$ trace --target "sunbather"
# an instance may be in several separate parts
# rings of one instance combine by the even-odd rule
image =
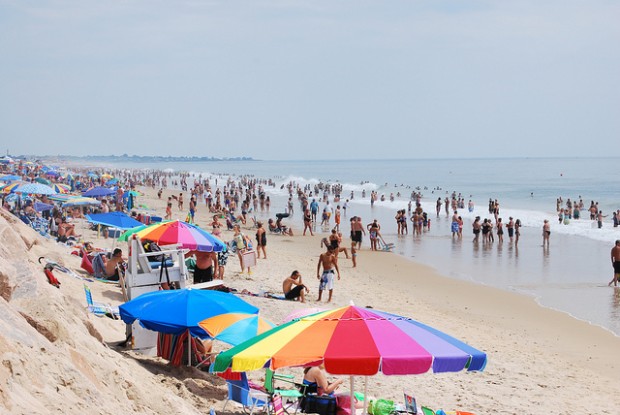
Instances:
[[[123,263],[125,260],[122,256],[122,251],[120,248],[116,248],[113,252],[112,257],[108,259],[106,255],[102,255],[102,257],[104,264],[106,279],[114,281],[119,281],[118,265]]]

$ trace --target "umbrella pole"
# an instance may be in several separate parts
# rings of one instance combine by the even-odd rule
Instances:
[[[355,409],[354,388],[354,378],[351,374],[350,379],[350,399],[351,413],[352,415],[356,415]]]
[[[368,382],[368,376],[365,377],[364,388],[364,395],[363,410],[363,414],[366,414],[368,402],[367,386]]]

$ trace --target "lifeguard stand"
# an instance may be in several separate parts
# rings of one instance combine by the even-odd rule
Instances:
[[[139,238],[135,237],[128,240],[129,249],[128,264],[126,274],[127,298],[130,300],[142,294],[159,290],[162,282],[168,282],[165,269],[160,281],[161,269],[161,263],[149,262],[148,257],[162,254],[172,258],[166,267],[170,283],[176,283],[181,289],[186,287],[188,278],[184,258],[185,250],[176,245],[162,246],[162,251],[146,253]],[[148,355],[156,355],[157,332],[145,329],[136,321],[130,325],[127,325],[127,336],[131,335],[131,344],[133,349]]]

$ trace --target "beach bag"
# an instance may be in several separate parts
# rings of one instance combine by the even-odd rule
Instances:
[[[256,251],[247,251],[242,253],[242,260],[243,268],[247,268],[251,267],[256,266],[256,260],[257,262],[256,255]]]
[[[371,400],[368,407],[368,414],[373,415],[389,415],[395,411],[395,406],[393,400],[380,399],[375,400]]]
[[[157,252],[161,252],[162,251],[158,244],[154,242],[147,241],[143,243],[143,246],[145,253]],[[149,262],[163,262],[165,259],[163,254],[159,255],[147,256]]]
[[[102,257],[103,253],[97,253],[93,258],[92,262],[93,276],[96,278],[106,278],[105,265]]]
[[[336,415],[337,407],[337,400],[335,396],[324,395],[322,396],[313,395],[309,395],[304,398],[302,402],[302,406],[303,412],[308,413],[315,413],[321,415]]]

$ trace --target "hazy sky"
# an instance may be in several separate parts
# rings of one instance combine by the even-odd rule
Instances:
[[[0,154],[93,154],[188,155],[225,157],[244,156],[267,159],[418,158],[518,156],[616,156],[620,135],[620,2],[598,0],[430,1],[348,1],[66,0],[0,0],[0,145]]]

